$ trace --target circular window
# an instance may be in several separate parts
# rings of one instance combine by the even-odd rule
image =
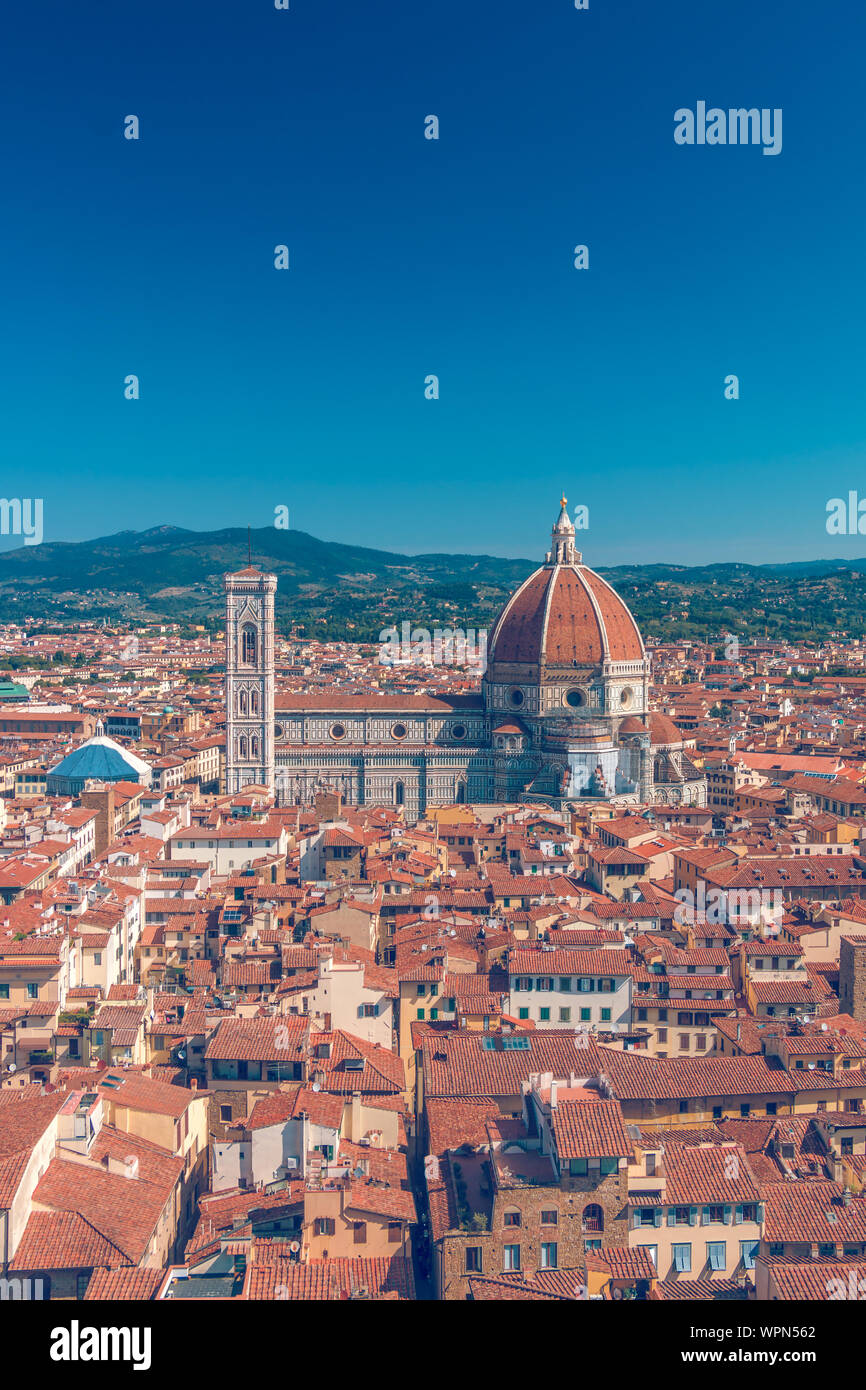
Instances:
[[[524,695],[522,690],[516,688],[509,691],[509,699],[512,706],[519,707],[523,705],[524,701]]]
[[[632,704],[633,698],[633,691],[629,688],[624,688],[620,694],[620,702],[622,706],[627,708]]]
[[[395,723],[391,729],[391,736],[395,739],[399,740],[405,738],[407,734],[407,729],[405,725],[401,723]]]
[[[454,724],[451,729],[451,735],[456,740],[461,740],[465,738],[467,731],[465,726],[461,724]]]
[[[285,730],[283,724],[277,723],[274,727],[275,738],[279,739],[283,738]]]
[[[566,695],[566,703],[573,708],[580,708],[586,704],[586,696],[584,691],[579,689],[570,689]]]
[[[330,735],[333,739],[338,740],[345,738],[347,733],[345,726],[340,723],[334,723],[330,729]]]

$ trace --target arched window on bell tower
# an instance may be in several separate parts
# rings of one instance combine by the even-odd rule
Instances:
[[[253,689],[250,693],[250,713],[254,715],[259,715],[259,692]]]
[[[239,755],[240,759],[247,759],[248,753],[248,744],[246,736],[241,736],[239,742]]]
[[[246,623],[241,630],[241,664],[254,667],[257,663],[258,640],[256,628],[252,623]]]
[[[239,692],[238,701],[238,706],[239,714],[243,715],[247,715],[247,692],[243,689]]]
[[[259,736],[253,735],[250,741],[250,754],[252,759],[257,759],[259,756]]]
[[[404,783],[401,781],[397,781],[394,785],[394,797],[396,805],[401,806],[405,804],[405,792]]]

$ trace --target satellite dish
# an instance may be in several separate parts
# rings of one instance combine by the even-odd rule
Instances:
[[[321,1086],[319,1082],[313,1082],[312,1087],[313,1092],[318,1092],[321,1090]]]
[[[17,1070],[17,1066],[15,1062],[10,1062],[7,1068],[8,1073],[13,1073]]]
[[[186,1053],[182,1051],[178,1053],[178,1061],[185,1061]]]

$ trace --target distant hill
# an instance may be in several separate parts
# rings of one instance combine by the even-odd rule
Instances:
[[[253,561],[278,575],[277,618],[282,631],[293,622],[309,636],[375,641],[381,629],[407,620],[416,626],[488,627],[502,602],[539,562],[478,555],[427,554],[411,556],[324,541],[300,531],[268,527],[252,531]],[[85,618],[139,620],[159,618],[218,625],[223,609],[222,574],[247,562],[247,532],[244,527],[202,532],[162,525],[143,532],[130,531],[79,543],[50,542],[0,553],[0,621],[73,623]],[[860,561],[826,560],[757,566],[735,563],[690,567],[660,564],[620,566],[599,571],[628,601],[646,635],[672,639],[736,632],[742,635],[801,640],[840,631],[862,636],[866,630],[866,558]]]

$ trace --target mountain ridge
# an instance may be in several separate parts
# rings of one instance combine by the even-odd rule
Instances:
[[[307,635],[374,641],[380,629],[406,619],[416,625],[486,626],[513,589],[538,566],[539,560],[501,558],[486,554],[429,552],[411,555],[341,542],[323,541],[308,533],[267,526],[249,532],[254,562],[278,575],[277,615],[281,628],[295,621]],[[129,621],[161,618],[218,624],[223,605],[222,575],[247,563],[248,531],[244,526],[197,531],[165,524],[138,531],[130,529],[84,541],[58,541],[0,551],[0,620],[77,621],[86,615]],[[866,626],[866,600],[863,590],[864,559],[820,559],[757,565],[735,560],[692,566],[659,562],[598,567],[598,572],[617,587],[648,635],[677,638],[729,630],[748,636],[761,632],[795,641],[841,629],[860,635]]]

